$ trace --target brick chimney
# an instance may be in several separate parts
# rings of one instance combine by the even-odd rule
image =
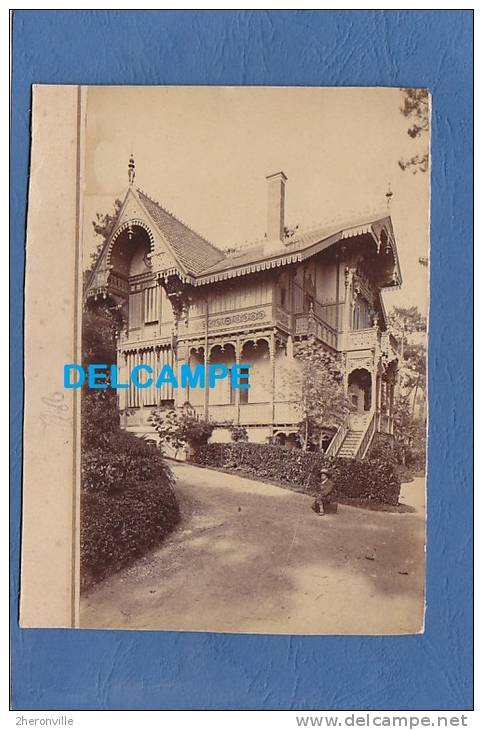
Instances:
[[[283,241],[284,235],[284,218],[285,196],[285,182],[288,180],[284,173],[281,171],[267,176],[267,227],[267,237],[268,241]]]

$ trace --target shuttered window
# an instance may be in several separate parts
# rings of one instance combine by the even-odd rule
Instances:
[[[149,323],[158,322],[159,315],[158,286],[146,288],[144,291],[144,323]]]
[[[143,296],[143,292],[135,292],[130,295],[129,300],[129,328],[133,329],[141,327],[142,323],[142,312]]]

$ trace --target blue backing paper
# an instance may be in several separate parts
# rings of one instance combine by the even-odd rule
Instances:
[[[473,147],[472,82],[473,14],[466,11],[87,11],[15,11],[13,21],[12,142],[11,175],[11,370],[12,408],[11,512],[13,708],[26,709],[470,709],[472,704],[472,347],[472,151]],[[19,630],[18,611],[21,493],[23,289],[30,128],[31,84],[223,84],[318,85],[428,87],[433,95],[431,234],[431,302],[429,368],[430,410],[428,501],[427,607],[425,634],[405,637],[299,637],[84,630]]]

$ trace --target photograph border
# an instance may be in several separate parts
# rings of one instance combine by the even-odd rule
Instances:
[[[11,180],[11,364],[11,603],[12,705],[21,710],[128,709],[305,709],[466,710],[472,707],[472,653],[473,407],[473,363],[467,336],[473,332],[473,12],[467,11],[24,11],[13,13]],[[18,623],[20,550],[23,390],[23,293],[30,134],[31,86],[35,83],[66,84],[352,86],[426,87],[432,93],[429,372],[429,410],[426,622],[424,634],[411,636],[271,636],[177,632],[20,629]],[[183,52],[194,39],[198,54]]]

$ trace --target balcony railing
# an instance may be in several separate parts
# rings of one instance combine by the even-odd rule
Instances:
[[[305,313],[294,315],[295,324],[294,329],[295,335],[313,334],[334,349],[337,349],[337,334],[336,330],[326,323],[319,319],[312,313]]]
[[[371,349],[375,347],[380,340],[380,332],[374,327],[365,329],[357,330],[346,333],[345,340],[345,350],[354,350]]]
[[[209,332],[216,332],[231,331],[241,329],[245,326],[252,328],[258,325],[265,325],[273,321],[272,310],[272,303],[261,304],[250,307],[222,312],[217,312],[209,313],[208,318],[208,326]],[[204,333],[206,328],[206,315],[202,314],[189,318],[187,322],[183,321],[179,323],[179,335],[190,334]]]

